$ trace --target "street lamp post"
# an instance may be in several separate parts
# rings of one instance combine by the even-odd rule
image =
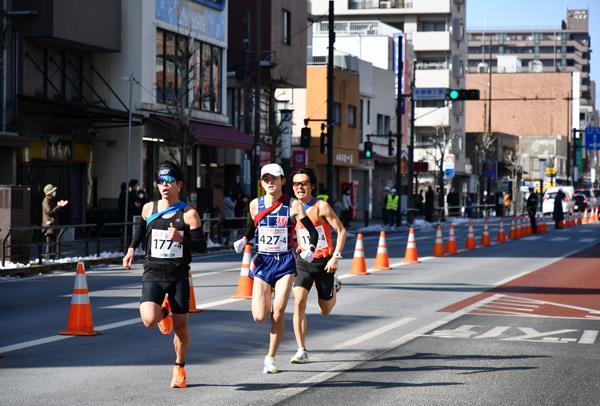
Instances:
[[[126,169],[126,177],[125,181],[126,185],[125,194],[124,223],[123,245],[124,250],[125,252],[127,248],[127,224],[128,219],[129,195],[129,177],[131,145],[132,127],[132,90],[134,79],[133,72],[131,72],[129,77],[125,79],[129,82],[129,91],[128,114],[128,144],[127,148]]]

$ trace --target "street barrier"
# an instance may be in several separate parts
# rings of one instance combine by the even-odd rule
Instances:
[[[367,275],[365,254],[364,252],[363,237],[362,233],[358,233],[357,239],[355,247],[352,265],[351,274],[360,275]]]
[[[249,270],[251,262],[252,256],[252,249],[250,245],[246,243],[244,251],[236,293],[233,297],[235,298],[248,299],[252,299],[253,284],[253,280],[249,276]]]
[[[193,280],[191,271],[189,271],[189,288],[190,292],[189,303],[189,307],[188,312],[191,313],[196,313],[203,312],[203,310],[197,308],[195,297],[195,293],[193,284]]]
[[[446,254],[457,254],[457,245],[456,241],[455,234],[454,224],[451,223],[450,225],[448,241],[446,247]]]
[[[404,263],[413,264],[418,263],[418,255],[415,237],[414,232],[414,227],[410,227],[409,234],[405,254]]]
[[[470,222],[469,221],[467,238],[465,244],[465,248],[468,250],[472,250],[476,249],[476,242],[474,237],[473,224],[474,223]]]
[[[482,236],[481,239],[481,245],[485,247],[490,246],[491,242],[490,240],[489,231],[488,221],[486,218],[484,221]]]
[[[79,262],[77,266],[74,285],[72,292],[72,298],[67,323],[67,328],[59,332],[59,335],[66,335],[89,336],[100,335],[101,333],[94,330],[93,325],[92,315],[88,289],[85,273],[85,267],[83,262]]]
[[[389,270],[390,268],[389,261],[389,257],[387,249],[387,245],[385,235],[385,231],[381,231],[378,244],[376,257],[375,260],[374,269],[383,270]]]
[[[432,255],[435,257],[441,257],[445,256],[443,244],[443,240],[442,227],[439,223],[436,232],[436,236],[434,244],[433,253]]]

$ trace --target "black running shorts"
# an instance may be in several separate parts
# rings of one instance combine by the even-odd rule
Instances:
[[[324,269],[328,259],[315,259],[315,261],[311,263],[306,262],[297,256],[296,267],[297,274],[293,283],[293,287],[302,287],[309,291],[312,287],[314,282],[320,300],[330,300],[333,298],[334,290],[334,273],[327,273]]]
[[[183,280],[175,281],[143,281],[142,292],[140,303],[150,301],[162,306],[165,295],[168,294],[169,298],[169,302],[173,314],[187,314],[189,310],[190,290],[188,278]]]

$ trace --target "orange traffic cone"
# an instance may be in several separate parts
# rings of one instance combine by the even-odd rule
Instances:
[[[189,271],[189,287],[190,291],[189,306],[188,312],[191,313],[196,313],[203,312],[203,310],[197,308],[195,299],[195,295],[191,271]]]
[[[72,297],[66,330],[59,331],[60,335],[92,336],[102,334],[94,330],[88,288],[85,273],[84,262],[78,262],[76,272],[74,286],[72,293]]]
[[[497,242],[500,243],[505,243],[506,241],[506,237],[504,231],[504,223],[503,218],[501,218],[499,224],[499,228],[497,236]]]
[[[249,276],[249,270],[252,258],[251,247],[248,243],[245,247],[243,257],[237,289],[234,298],[248,299],[252,299],[253,284],[253,280]]]
[[[583,219],[582,220],[582,224],[584,225],[588,224],[588,212],[587,207],[584,211]]]
[[[368,274],[366,270],[366,261],[365,257],[363,241],[363,236],[360,232],[357,237],[352,265],[351,274],[360,275],[364,275]]]
[[[457,247],[455,235],[454,224],[450,224],[449,234],[448,241],[446,247],[446,254],[457,254]]]
[[[488,221],[486,218],[484,221],[484,226],[481,239],[481,245],[484,246],[490,246],[490,239],[489,232]]]
[[[576,225],[581,225],[583,224],[582,220],[582,216],[581,213],[578,213],[576,216]]]
[[[468,250],[472,250],[476,248],[476,243],[475,241],[472,222],[469,222],[468,231],[465,247]]]
[[[514,216],[511,220],[511,224],[509,230],[509,239],[512,240],[516,240],[517,238],[516,230],[515,225],[515,223]]]
[[[404,263],[408,263],[413,264],[418,263],[418,255],[415,237],[414,234],[414,229],[412,226],[409,230],[409,234],[405,254]]]
[[[436,257],[441,257],[445,256],[443,244],[442,226],[438,224],[437,229],[436,236],[434,244],[433,252],[433,256]]]
[[[546,222],[543,216],[541,217],[539,217],[539,221],[537,223],[537,233],[539,234],[543,234],[547,232],[546,223]]]
[[[390,270],[388,251],[387,250],[387,245],[385,237],[385,231],[381,231],[380,234],[377,252],[375,260],[374,269],[385,270]]]

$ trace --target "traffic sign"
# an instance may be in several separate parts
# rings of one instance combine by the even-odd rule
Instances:
[[[447,179],[451,179],[455,176],[455,172],[454,168],[447,168],[449,169],[444,169],[444,178]]]
[[[585,150],[592,150],[596,151],[600,150],[600,127],[589,127],[585,129]]]
[[[454,170],[455,166],[455,158],[454,154],[446,154],[444,157],[443,166],[442,170],[450,169]]]
[[[413,96],[414,100],[418,100],[420,101],[427,100],[431,101],[432,100],[445,100],[446,98],[447,88],[413,88]]]

